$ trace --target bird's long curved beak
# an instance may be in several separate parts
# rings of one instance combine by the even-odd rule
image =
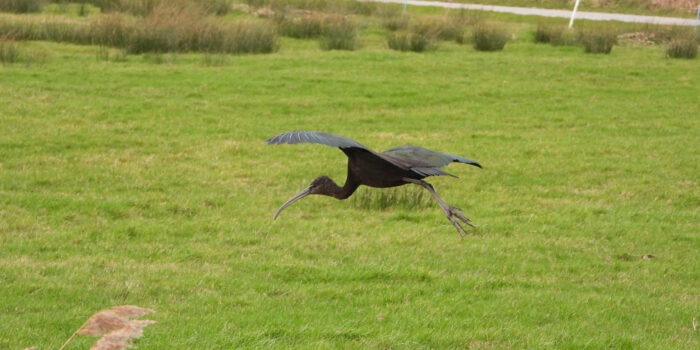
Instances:
[[[301,199],[310,194],[311,194],[311,187],[308,187],[303,190],[291,198],[280,207],[275,213],[272,220],[276,219],[281,211],[295,202]]]

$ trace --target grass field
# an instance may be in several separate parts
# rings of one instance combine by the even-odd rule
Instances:
[[[119,63],[96,59],[97,47],[39,42],[22,43],[21,48],[47,57],[43,63],[0,65],[0,349],[55,349],[94,312],[113,305],[133,304],[158,310],[148,317],[157,321],[137,343],[138,349],[326,348],[447,349],[686,349],[700,348],[700,188],[700,120],[698,60],[666,60],[661,47],[616,47],[610,55],[585,55],[579,48],[545,46],[516,40],[499,53],[476,52],[469,45],[443,44],[439,50],[422,54],[393,52],[371,37],[355,52],[321,51],[315,41],[283,39],[279,53],[225,58],[218,66],[206,66],[202,54],[165,55],[165,65],[136,54]],[[461,178],[429,178],[446,201],[461,208],[480,227],[462,240],[432,202],[412,209],[401,203],[384,210],[366,209],[360,204],[373,189],[361,189],[354,200],[340,201],[324,197],[308,198],[285,210],[276,222],[270,218],[279,205],[322,173],[342,183],[346,172],[343,153],[320,145],[268,146],[262,140],[281,132],[298,129],[327,131],[351,137],[378,150],[408,143],[468,157],[484,164],[484,170],[456,164],[445,169]],[[87,349],[95,339],[79,336],[67,349]]]

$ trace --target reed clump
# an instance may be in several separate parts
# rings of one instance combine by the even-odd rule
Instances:
[[[89,31],[89,26],[84,22],[66,18],[42,16],[29,16],[0,14],[0,36],[10,37],[16,40],[42,40],[74,43],[81,44],[89,44],[92,42]]]
[[[693,59],[697,57],[699,41],[697,37],[691,36],[681,37],[673,39],[667,44],[666,51],[666,55],[671,58],[676,58]]]
[[[177,52],[196,51],[201,48],[210,49],[214,28],[206,21],[205,14],[202,10],[194,7],[170,6],[166,5],[157,7],[134,28],[128,43],[128,49],[131,53],[158,52]]]
[[[269,8],[275,13],[301,11],[307,11],[320,12],[328,14],[340,14],[347,15],[354,14],[368,16],[378,13],[383,7],[375,3],[371,2],[332,0],[246,0],[246,3],[249,7],[258,9],[265,8]]]
[[[582,30],[579,34],[579,41],[586,53],[603,54],[609,54],[617,43],[617,37],[618,33],[615,29],[604,27],[594,27]]]
[[[293,14],[291,13],[281,13],[274,18],[276,24],[280,35],[296,38],[313,38],[320,37],[323,32],[324,21],[326,20],[326,16],[324,14],[316,12],[310,12],[305,12]]]
[[[0,15],[0,36],[10,36],[17,40],[42,40],[99,45],[121,48],[132,54],[148,53],[187,52],[202,52],[235,54],[252,53],[269,53],[278,50],[277,34],[274,28],[261,22],[248,20],[239,20],[232,23],[224,22],[196,6],[164,5],[154,9],[145,17],[136,17],[119,13],[113,13],[99,16],[91,22],[81,21],[56,17],[31,17],[8,15]]]
[[[573,29],[570,29],[563,25],[540,23],[537,27],[534,34],[534,43],[547,43],[553,46],[574,46],[578,45],[578,39],[577,35]]]
[[[0,63],[6,65],[18,62],[20,59],[22,54],[20,49],[16,42],[10,38],[0,37]]]
[[[223,26],[220,33],[221,43],[220,50],[212,50],[209,52],[218,52],[238,54],[244,53],[261,54],[276,52],[279,49],[276,30],[271,26],[261,22],[248,20],[240,20],[233,24],[229,25]]]
[[[419,34],[426,37],[433,37],[440,40],[450,41],[463,42],[465,27],[465,23],[459,17],[439,16],[422,16],[416,20],[411,24],[412,32]]]
[[[22,63],[26,66],[29,66],[33,64],[42,64],[46,62],[48,56],[47,52],[40,50],[28,50],[13,38],[15,37],[4,35],[6,36],[0,36],[0,63],[4,66],[17,63]]]
[[[503,50],[510,37],[508,30],[499,25],[488,23],[480,23],[475,26],[473,33],[473,44],[475,49],[479,51],[498,51]]]
[[[2,0],[0,3],[0,12],[26,13],[40,12],[42,8],[43,2],[40,0]]]
[[[135,27],[126,48],[132,53],[155,52],[181,52],[198,51],[202,52],[239,54],[246,53],[269,53],[277,50],[277,39],[275,30],[259,22],[247,20],[240,20],[230,24],[221,22],[207,16],[206,12],[194,7],[163,6],[155,9]]]
[[[534,43],[553,43],[559,41],[564,31],[564,27],[560,25],[555,25],[540,23],[537,27],[535,32],[534,39]]]
[[[387,44],[390,49],[400,51],[405,51],[422,52],[435,49],[437,47],[435,37],[419,33],[407,31],[397,31],[399,32],[389,33],[387,37]]]
[[[230,12],[232,8],[230,0],[137,0],[84,0],[81,2],[89,3],[100,8],[102,12],[106,13],[111,12],[117,12],[128,13],[137,16],[146,16],[159,7],[168,6],[185,6],[196,7],[200,10],[208,14],[219,15],[224,15]]]
[[[368,1],[344,1],[340,2],[332,2],[336,6],[340,5],[341,7],[338,12],[342,12],[352,14],[367,16],[371,16],[379,12],[379,6],[377,3]]]
[[[133,18],[120,13],[113,13],[98,17],[97,19],[90,24],[90,35],[92,38],[92,44],[116,47],[124,47],[128,46],[137,26]]]
[[[358,27],[357,23],[349,16],[331,15],[326,18],[323,27],[323,33],[320,41],[320,45],[323,50],[354,50],[359,47],[358,34],[357,36]]]
[[[406,30],[411,22],[411,18],[409,15],[401,14],[397,14],[395,15],[387,16],[383,18],[382,22],[382,26],[387,30],[392,31]]]

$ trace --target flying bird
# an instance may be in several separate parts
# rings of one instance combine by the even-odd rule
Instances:
[[[415,146],[401,146],[392,148],[380,153],[374,151],[354,140],[341,136],[324,132],[308,131],[291,131],[270,138],[265,141],[269,144],[315,143],[338,148],[348,157],[348,170],[345,184],[341,187],[327,176],[320,176],[313,180],[310,185],[284,203],[274,214],[273,219],[277,218],[281,211],[300,199],[313,194],[324,195],[340,199],[345,199],[351,196],[360,185],[379,188],[385,188],[411,184],[419,185],[427,189],[438,204],[446,216],[462,237],[467,233],[461,223],[474,227],[470,220],[460,213],[460,208],[451,206],[444,201],[436,192],[431,184],[422,180],[427,177],[444,175],[457,177],[440,169],[452,162],[464,163],[482,168],[478,162],[462,157],[430,150]]]

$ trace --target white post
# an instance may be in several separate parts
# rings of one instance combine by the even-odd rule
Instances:
[[[700,6],[699,4],[696,18],[696,24],[694,30],[697,34],[698,29],[698,25],[700,25]]]
[[[580,0],[576,0],[573,11],[572,12],[570,20],[568,27],[571,28],[572,28],[573,25],[576,12],[579,6]]]
[[[403,9],[402,13],[405,15],[407,11],[407,0],[404,0]]]

